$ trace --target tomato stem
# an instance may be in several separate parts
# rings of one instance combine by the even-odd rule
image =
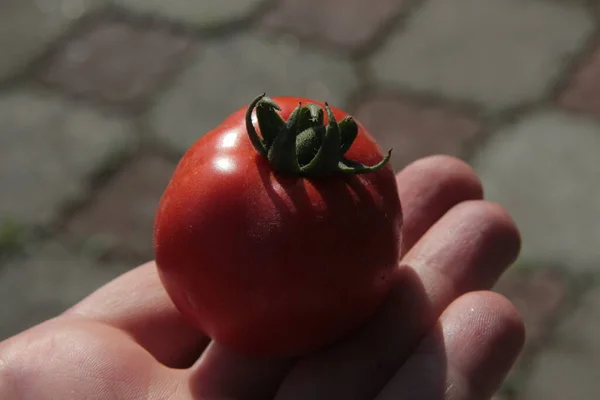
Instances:
[[[308,175],[319,175],[324,174],[330,171],[335,171],[338,165],[340,157],[342,156],[341,147],[342,149],[341,138],[339,127],[332,112],[327,103],[325,103],[326,110],[327,112],[328,122],[321,145],[313,159],[306,165],[302,168],[302,172]]]
[[[341,141],[341,149],[342,155],[346,153],[356,138],[358,134],[358,126],[354,120],[348,116],[341,120],[338,125],[342,136]]]
[[[248,109],[245,116],[246,126],[250,139],[253,145],[258,152],[263,156],[267,156],[267,149],[266,149],[263,141],[260,137],[256,131],[252,122],[252,112],[256,105],[267,95],[264,93],[253,100]]]
[[[350,149],[358,134],[358,125],[352,117],[346,117],[338,123],[329,105],[325,102],[328,123],[324,126],[324,110],[316,104],[298,105],[290,115],[287,121],[283,120],[278,112],[281,108],[263,93],[252,101],[246,112],[246,126],[251,142],[260,155],[266,157],[275,171],[285,175],[309,177],[330,175],[336,173],[359,174],[377,171],[385,166],[391,158],[391,149],[382,161],[372,166],[367,166],[355,161],[347,159],[344,155]],[[251,118],[254,108],[262,137],[258,135]]]
[[[299,169],[296,153],[296,141],[299,115],[303,106],[299,104],[285,124],[285,128],[276,135],[272,145],[268,150],[267,158],[275,170],[283,174],[294,175],[298,175]]]
[[[275,110],[280,110],[280,108],[277,104],[268,101],[268,99],[263,98],[263,101],[259,102],[256,107],[256,113],[260,131],[263,136],[263,144],[268,149],[272,144],[276,136],[285,129],[285,122],[277,112],[272,112]]]

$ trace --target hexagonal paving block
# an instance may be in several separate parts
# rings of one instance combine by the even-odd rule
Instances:
[[[597,11],[600,6],[600,2],[597,0],[543,0],[545,1],[549,1],[570,5],[586,6],[587,7],[593,11]]]
[[[415,90],[433,92],[456,99],[482,103],[491,109],[496,110],[535,100],[541,97],[572,55],[580,49],[594,28],[594,20],[581,7],[569,7],[553,2],[512,0],[481,1],[477,0],[431,0],[426,2],[407,23],[406,29],[393,36],[374,56],[370,65],[376,76],[381,82],[402,85]]]
[[[243,18],[255,9],[263,0],[165,0],[112,0],[117,4],[121,5],[134,12],[150,14],[162,16],[171,19],[201,26],[211,26],[229,22]]]
[[[205,133],[217,126],[226,116],[252,101],[259,93],[266,92],[271,96],[301,96],[328,101],[334,106],[343,107],[347,97],[359,86],[352,67],[344,60],[292,46],[285,42],[281,43],[267,41],[257,36],[237,36],[223,38],[205,45],[196,63],[190,67],[177,83],[161,100],[152,112],[151,120],[160,138],[182,151]]]
[[[562,308],[567,300],[569,287],[569,283],[567,277],[556,269],[545,267],[543,262],[539,265],[535,265],[528,268],[523,268],[516,265],[507,271],[495,286],[494,290],[506,296],[516,307],[524,319],[526,330],[526,352],[529,346],[539,344],[539,341],[549,336],[551,326],[557,319]]]
[[[600,119],[600,46],[598,46],[587,58],[578,71],[572,76],[568,85],[565,90],[560,96],[558,102],[559,106],[571,110],[582,112]]]
[[[13,219],[19,223],[34,225],[52,223],[65,202],[74,200],[85,194],[89,184],[89,175],[132,145],[132,138],[128,122],[119,118],[106,116],[72,102],[67,102],[54,97],[36,95],[23,90],[6,94],[0,97],[0,168],[0,185],[2,192],[0,199],[0,217]]]
[[[530,360],[534,357],[540,347],[552,336],[554,325],[564,313],[565,305],[572,300],[572,290],[574,286],[572,279],[565,274],[562,269],[544,262],[526,264],[519,264],[512,266],[501,278],[493,290],[506,296],[516,307],[523,318],[526,332],[526,340],[524,348],[501,388],[498,394],[503,395],[505,399],[512,399],[523,387],[523,378],[526,374]]]
[[[558,333],[553,341],[553,346],[545,351],[536,361],[533,371],[522,394],[524,399],[539,399],[556,400],[568,398],[579,399],[595,399],[600,391],[600,381],[597,376],[600,369],[600,330],[600,287],[597,287],[584,298],[582,304],[558,327]]]
[[[2,57],[0,57],[0,80],[16,73],[44,50],[46,46],[66,31],[70,23],[88,11],[104,3],[106,0],[65,0],[61,1],[49,0],[4,0],[1,5],[0,20],[0,49],[2,49]]]
[[[71,38],[52,58],[48,67],[40,72],[40,78],[47,83],[60,87],[73,94],[98,96],[108,101],[120,103],[131,103],[146,98],[159,86],[169,73],[179,66],[191,48],[192,38],[172,33],[168,29],[155,26],[141,26],[121,21],[108,20],[95,23],[80,36]]]
[[[419,105],[402,99],[389,96],[373,96],[366,99],[359,105],[355,115],[376,139],[384,151],[393,148],[392,163],[395,170],[400,170],[416,159],[435,154],[444,154],[462,157],[465,145],[483,131],[482,126],[475,120],[466,116],[439,107]]]
[[[26,257],[14,260],[7,264],[0,266],[0,341],[47,319],[54,317],[85,297],[96,289],[120,274],[128,270],[128,266],[116,264],[102,264],[92,261],[57,243],[49,242],[34,251]]]
[[[387,24],[404,10],[412,2],[408,0],[375,0],[371,1],[357,0],[347,0],[343,2],[336,0],[280,0],[272,11],[267,13],[260,23],[269,30],[291,32],[299,37],[308,38],[312,40],[328,42],[349,50],[360,48],[369,42],[383,25]]]
[[[175,168],[175,164],[156,156],[144,155],[131,163],[118,172],[88,205],[74,215],[66,224],[66,230],[69,235],[79,240],[88,238],[88,243],[98,247],[104,247],[102,251],[111,251],[128,255],[132,254],[146,261],[153,258],[152,237],[153,223],[159,200]]]
[[[593,120],[574,116],[558,111],[548,110],[529,115],[516,124],[505,128],[495,134],[474,158],[473,163],[480,176],[488,199],[504,205],[514,217],[523,237],[522,257],[529,260],[554,260],[574,270],[585,270],[594,265],[600,257],[600,233],[597,222],[600,215],[600,186],[598,180],[600,169],[598,158],[600,151],[600,125]]]

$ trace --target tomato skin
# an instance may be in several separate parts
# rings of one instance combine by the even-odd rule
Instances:
[[[250,142],[244,121],[246,108],[242,108],[196,142],[184,155],[161,199],[155,221],[154,240],[156,261],[161,281],[178,310],[195,326],[214,340],[244,354],[267,356],[293,356],[307,353],[332,342],[363,323],[374,313],[389,291],[399,256],[402,215],[394,174],[389,164],[380,170],[362,175],[340,175],[312,178],[282,176],[274,172],[267,159],[259,154]],[[384,158],[375,141],[358,121],[359,134],[345,157],[371,166]],[[292,97],[272,98],[282,108],[281,115],[285,120],[299,102],[324,105],[320,102]],[[338,122],[348,114],[332,107]]]

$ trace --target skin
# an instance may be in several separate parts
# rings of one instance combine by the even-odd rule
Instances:
[[[63,314],[0,343],[0,399],[210,399],[328,399],[339,398],[372,400],[405,399],[489,399],[501,383],[525,342],[522,319],[508,300],[488,290],[519,253],[519,232],[503,207],[482,200],[482,188],[473,171],[459,160],[439,156],[418,160],[398,175],[398,191],[405,210],[404,243],[405,254],[399,268],[404,277],[392,289],[392,293],[377,314],[364,326],[347,337],[316,353],[300,358],[261,358],[244,356],[208,340],[186,323],[170,302],[160,283],[153,263],[146,264],[112,281]]]

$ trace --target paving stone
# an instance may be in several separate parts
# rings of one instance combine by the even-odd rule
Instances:
[[[269,42],[258,36],[242,36],[221,38],[204,46],[198,60],[186,71],[178,82],[165,94],[151,114],[151,120],[160,138],[182,151],[186,149],[203,134],[217,126],[230,113],[248,104],[260,93],[265,92],[271,96],[300,96],[328,101],[335,106],[344,107],[346,99],[359,86],[351,65],[338,57],[331,57],[293,46],[286,42]]]
[[[565,109],[577,111],[591,115],[600,119],[600,47],[597,47],[585,61],[579,70],[575,73],[564,92],[560,96],[558,104]]]
[[[595,27],[592,17],[582,8],[565,6],[551,2],[512,0],[481,1],[477,0],[430,0],[424,4],[408,22],[405,28],[390,39],[372,58],[371,67],[377,79],[386,84],[397,84],[419,91],[433,92],[455,99],[482,103],[493,111],[535,100],[541,97],[572,55],[578,52]]]
[[[172,33],[168,29],[155,26],[137,26],[121,21],[108,20],[96,23],[80,36],[71,38],[52,58],[48,67],[40,72],[40,78],[47,83],[58,86],[73,94],[98,96],[110,102],[131,103],[148,97],[164,80],[168,75],[182,63],[192,46],[192,38]]]
[[[49,44],[66,31],[71,23],[86,12],[103,4],[105,0],[3,0],[0,15],[0,49],[2,49],[2,57],[0,57],[0,80],[17,73],[33,59],[41,54]]]
[[[325,41],[349,50],[360,48],[369,42],[377,33],[380,28],[390,22],[410,5],[411,0],[374,0],[370,1],[358,0],[347,0],[342,3],[338,0],[280,0],[272,11],[267,13],[261,21],[261,25],[268,30],[288,32],[300,37],[318,41]]]
[[[157,156],[145,155],[119,171],[87,206],[74,215],[71,220],[67,222],[66,230],[69,235],[78,239],[86,239],[91,246],[99,248],[98,250],[129,255],[134,254],[146,261],[153,258],[152,237],[153,223],[159,200],[175,168],[175,164]]]
[[[524,270],[517,265],[507,271],[497,284],[494,289],[508,298],[516,307],[524,319],[527,334],[526,339],[525,351],[528,351],[530,346],[539,344],[540,340],[544,339],[548,336],[550,327],[556,320],[561,309],[567,300],[568,294],[568,282],[566,277],[556,270],[547,268],[542,265],[537,265]]]
[[[62,246],[58,242],[47,243],[24,258],[14,260],[0,268],[0,341],[34,325],[59,314],[89,294],[94,290],[127,270],[127,266],[116,264],[101,264],[89,260]]]
[[[523,239],[522,258],[528,260],[553,260],[575,271],[582,271],[593,268],[600,256],[600,229],[597,221],[600,214],[600,187],[597,183],[600,175],[600,165],[597,160],[600,153],[600,125],[593,120],[574,116],[555,110],[546,110],[529,115],[514,125],[506,127],[495,134],[474,158],[473,163],[480,176],[488,199],[499,202],[510,211],[520,229]]]
[[[241,19],[245,17],[259,6],[264,0],[204,0],[200,1],[196,0],[113,0],[114,3],[121,5],[134,12],[161,16],[178,21],[184,21],[188,23],[200,26],[210,26],[217,25]]]
[[[393,147],[392,164],[395,170],[400,170],[413,161],[422,157],[435,154],[444,154],[456,156],[461,156],[465,145],[476,136],[482,132],[482,126],[475,120],[452,111],[432,106],[421,106],[402,99],[389,96],[374,96],[365,100],[359,105],[355,114],[357,119],[362,122],[377,140],[383,151]]]
[[[548,1],[552,1],[572,6],[575,5],[580,5],[585,6],[592,10],[596,12],[599,11],[600,5],[600,1],[596,0],[545,0]]]
[[[24,225],[41,225],[53,222],[66,202],[76,200],[87,192],[89,184],[89,175],[127,149],[133,144],[128,122],[118,118],[106,116],[85,107],[53,97],[36,95],[25,91],[16,91],[0,96],[0,183],[3,189],[0,198],[0,216]]]
[[[534,368],[522,395],[523,399],[530,399],[561,400],[566,398],[579,399],[592,399],[597,398],[600,391],[599,373],[600,369],[600,313],[600,287],[596,287],[584,300],[581,306],[567,319],[561,325],[553,347],[546,350],[537,360]]]
[[[506,296],[516,307],[523,318],[526,330],[526,340],[524,348],[497,395],[499,399],[513,399],[522,388],[524,375],[528,367],[528,362],[536,353],[542,344],[552,335],[553,327],[563,311],[563,307],[569,301],[570,281],[560,270],[544,263],[525,266],[521,264],[512,266],[502,277],[495,286],[493,290]]]

